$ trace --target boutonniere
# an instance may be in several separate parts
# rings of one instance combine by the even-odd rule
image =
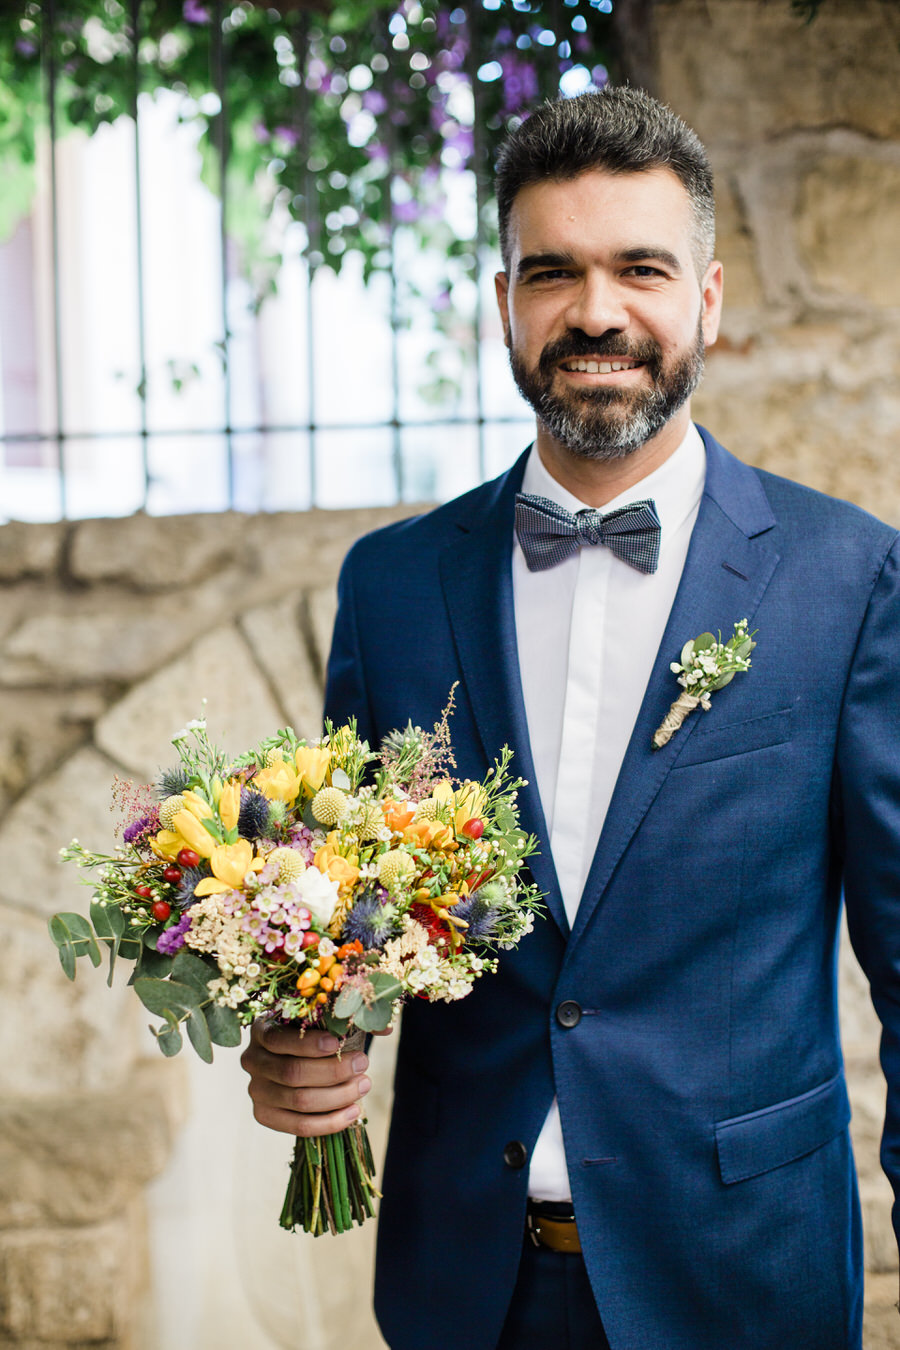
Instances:
[[[748,633],[748,621],[743,619],[734,624],[734,633],[726,644],[707,631],[687,642],[682,649],[679,662],[671,662],[670,668],[677,676],[683,691],[671,706],[664,720],[653,735],[653,749],[665,746],[690,713],[699,706],[708,711],[710,707],[710,695],[728,685],[736,674],[748,670],[751,664],[750,653],[756,645],[752,633]]]

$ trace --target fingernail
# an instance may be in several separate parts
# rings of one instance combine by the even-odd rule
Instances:
[[[366,1077],[362,1077],[358,1083],[358,1091],[361,1097],[362,1096],[369,1092],[371,1088],[371,1081]]]
[[[345,1119],[349,1123],[357,1119],[361,1113],[361,1109],[358,1103],[348,1108],[345,1115]]]
[[[351,1066],[354,1072],[359,1073],[363,1072],[368,1067],[368,1060],[365,1054],[359,1054],[354,1057]]]
[[[340,1043],[337,1038],[329,1034],[325,1034],[320,1036],[318,1040],[318,1048],[324,1052],[335,1052],[338,1048]]]

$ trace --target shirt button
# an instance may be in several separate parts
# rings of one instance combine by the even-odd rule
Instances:
[[[576,1001],[567,1000],[560,1003],[556,1010],[556,1019],[563,1028],[570,1029],[578,1024],[582,1016],[582,1009]]]
[[[512,1169],[518,1170],[525,1166],[528,1157],[525,1145],[521,1141],[513,1140],[507,1143],[503,1150],[503,1158],[506,1165]]]

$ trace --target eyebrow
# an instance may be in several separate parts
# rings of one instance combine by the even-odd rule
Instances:
[[[661,263],[679,276],[684,270],[679,258],[666,247],[651,245],[628,248],[615,255],[615,261],[634,264],[655,260]],[[516,275],[519,280],[535,269],[569,267],[575,265],[574,255],[566,251],[552,252],[547,251],[526,255],[521,258],[516,269]]]

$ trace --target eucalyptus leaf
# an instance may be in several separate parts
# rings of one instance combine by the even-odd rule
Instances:
[[[204,1001],[210,997],[208,987],[209,981],[217,977],[218,972],[214,970],[200,957],[182,947],[172,960],[171,969],[172,978],[194,988]]]
[[[241,1040],[241,1026],[236,1013],[233,1009],[223,1005],[213,1003],[204,1009],[210,1036],[214,1043],[221,1046],[231,1047],[239,1045]]]
[[[202,1001],[202,997],[194,987],[171,980],[163,980],[149,977],[135,979],[134,988],[145,1007],[152,1013],[163,1016],[170,1012],[188,1013]]]
[[[681,665],[685,667],[689,666],[693,656],[694,648],[694,639],[686,641],[681,651],[680,658]]]
[[[101,954],[90,923],[80,913],[64,912],[53,915],[48,925],[51,938],[59,948],[71,947],[75,958],[87,954],[94,968],[100,965]],[[63,968],[67,971],[67,965],[63,961]]]
[[[746,659],[757,644],[752,639],[748,637],[735,649],[735,656],[741,659]]]
[[[213,1052],[209,1029],[203,1012],[200,1008],[194,1007],[187,1018],[186,1025],[189,1039],[199,1057],[206,1063],[213,1063]]]
[[[334,1013],[341,1018],[353,1018],[364,1002],[362,992],[351,985],[342,989],[337,998],[334,1005]]]
[[[374,971],[370,978],[370,983],[375,991],[377,1000],[380,1001],[385,998],[392,1001],[402,994],[402,986],[395,976],[386,971]]]
[[[736,672],[732,671],[719,676],[709,687],[709,691],[713,692],[721,689],[728,685],[733,679]]]
[[[93,900],[90,907],[90,918],[97,937],[106,942],[115,942],[123,936],[126,926],[125,916],[116,905],[105,905]]]
[[[380,998],[370,1005],[364,1005],[354,1017],[354,1023],[361,1030],[368,1032],[384,1030],[391,1023],[393,1012],[393,1000]]]
[[[159,1048],[166,1057],[173,1057],[179,1053],[183,1045],[182,1037],[177,1025],[169,1025],[162,1029],[150,1028],[156,1038]]]
[[[130,961],[134,962],[138,961],[144,949],[139,939],[125,935],[120,941],[118,955],[120,960]]]
[[[351,781],[345,770],[338,768],[332,772],[331,779],[332,786],[336,787],[347,792],[351,790]]]
[[[348,1031],[350,1024],[350,1019],[337,1017],[330,1010],[325,1012],[323,1022],[327,1030],[338,1037],[343,1037]]]
[[[717,640],[715,636],[708,632],[704,632],[694,639],[694,650],[700,652],[708,650],[717,646]]]
[[[70,943],[58,944],[58,952],[60,961],[65,974],[70,981],[75,979],[76,969],[76,954],[73,947]]]
[[[146,976],[163,978],[169,972],[172,966],[172,958],[156,951],[147,946],[142,945],[132,977],[129,983],[134,984],[138,978]]]

